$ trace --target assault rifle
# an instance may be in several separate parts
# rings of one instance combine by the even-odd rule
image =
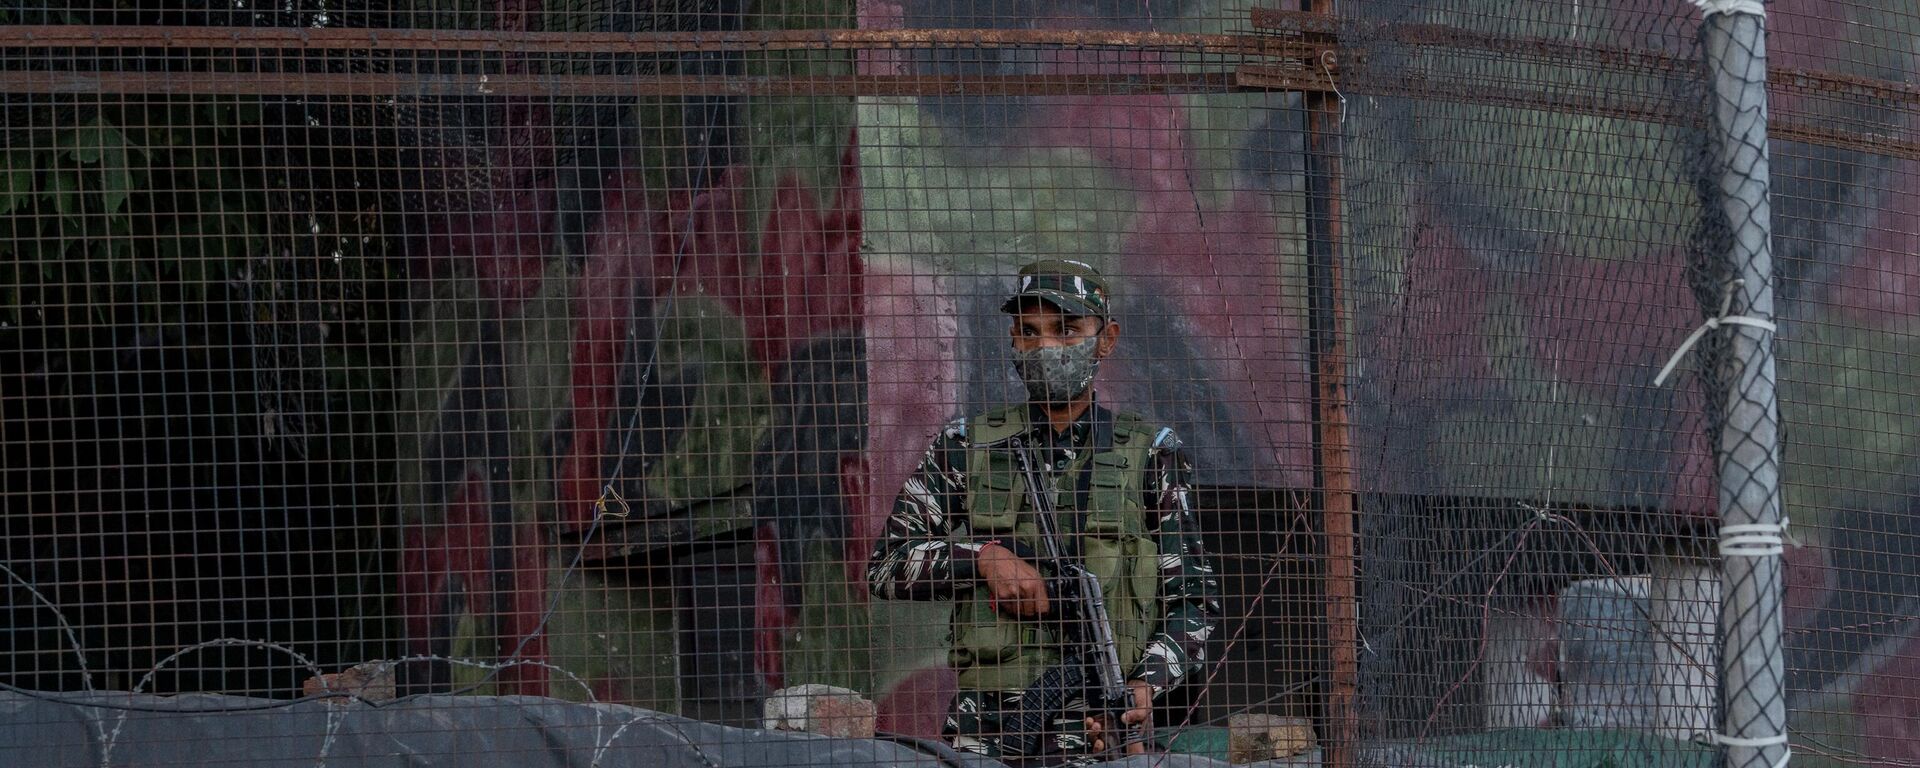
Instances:
[[[1063,646],[1061,662],[1045,670],[1021,695],[1018,709],[1003,716],[1002,748],[1011,754],[1028,757],[1037,755],[1051,723],[1065,714],[1068,702],[1078,694],[1086,703],[1092,716],[1104,721],[1103,730],[1109,751],[1140,740],[1135,728],[1123,723],[1121,715],[1134,706],[1121,664],[1101,584],[1095,575],[1063,554],[1054,509],[1023,442],[1016,436],[1009,445],[1016,454],[1040,532],[1050,607],[1062,616],[1058,636]]]

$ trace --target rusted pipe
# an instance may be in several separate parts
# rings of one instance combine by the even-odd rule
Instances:
[[[298,73],[0,72],[0,93],[320,96],[487,97],[634,97],[703,95],[817,97],[966,95],[1121,95],[1222,93],[1238,91],[1232,72],[1090,75],[1043,74],[1019,75],[832,75],[769,77],[738,76],[515,74]]]
[[[1329,735],[1328,764],[1334,768],[1351,768],[1358,762],[1358,664],[1357,503],[1352,454],[1345,287],[1341,247],[1344,223],[1344,182],[1342,169],[1343,97],[1337,89],[1338,55],[1330,48],[1318,58],[1304,62],[1298,72],[1320,71],[1327,88],[1303,92],[1305,123],[1308,330],[1314,415],[1313,442],[1315,484],[1321,503],[1326,552],[1325,567],[1326,628],[1330,670],[1326,715]],[[1335,0],[1302,0],[1302,28],[1334,23]]]
[[[1301,11],[1258,8],[1251,10],[1252,26],[1283,40],[1291,40],[1304,44],[1339,48],[1341,58],[1357,62],[1366,58],[1365,39],[1381,39],[1404,45],[1478,51],[1509,57],[1520,56],[1579,69],[1603,69],[1610,73],[1633,71],[1658,74],[1694,74],[1699,65],[1695,59],[1649,49],[1532,37],[1496,35],[1440,24],[1385,24],[1340,20]],[[1920,108],[1920,85],[1835,72],[1787,67],[1769,67],[1769,91],[1825,98],[1844,98]]]
[[[658,54],[822,50],[975,49],[1018,48],[1097,48],[1253,56],[1298,56],[1306,46],[1264,35],[1204,34],[1122,30],[978,29],[849,29],[611,32],[548,32],[463,30],[233,27],[50,26],[0,26],[0,49],[97,48],[193,49],[198,48],[271,50],[385,52],[494,52],[525,56],[599,54]]]
[[[1351,95],[1390,96],[1442,100],[1454,103],[1475,104],[1604,117],[1672,125],[1698,124],[1705,116],[1683,105],[1652,100],[1558,93],[1434,80],[1413,75],[1341,82],[1340,90]],[[1920,161],[1920,140],[1905,135],[1845,129],[1775,118],[1769,128],[1775,139]],[[1330,93],[1335,85],[1328,77],[1339,73],[1337,66],[1327,70],[1292,66],[1248,65],[1235,70],[1235,83],[1242,89]]]

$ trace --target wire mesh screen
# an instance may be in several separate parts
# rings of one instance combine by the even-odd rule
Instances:
[[[1920,763],[1920,530],[1915,529],[1920,340],[1920,12],[1898,0],[1516,4],[1469,0],[1062,2],[239,2],[0,5],[0,499],[4,531],[0,765],[508,763],[531,765],[1093,764],[1706,766]]]
[[[1357,364],[1367,369],[1355,391],[1360,489],[1379,496],[1360,518],[1370,556],[1363,604],[1363,723],[1400,738],[1518,727],[1624,728],[1686,738],[1712,725],[1710,687],[1717,660],[1713,613],[1690,605],[1718,590],[1716,571],[1675,561],[1710,536],[1716,512],[1702,401],[1692,383],[1656,388],[1653,373],[1700,315],[1685,278],[1701,211],[1694,186],[1704,172],[1706,94],[1692,33],[1700,21],[1692,6],[1659,3],[1585,9],[1458,3],[1439,32],[1414,37],[1401,31],[1437,12],[1377,3],[1356,30],[1367,53],[1347,80],[1405,84],[1410,94],[1346,97]],[[1643,49],[1631,63],[1597,55],[1625,41]],[[1449,39],[1512,42],[1461,51],[1444,46]],[[1664,690],[1699,696],[1694,708],[1657,698]],[[1669,715],[1703,718],[1678,728]]]

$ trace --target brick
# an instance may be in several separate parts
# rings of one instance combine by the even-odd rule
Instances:
[[[324,674],[307,679],[302,686],[303,696],[316,697],[337,705],[351,702],[353,696],[370,701],[389,701],[397,698],[395,668],[394,663],[377,661],[363,663],[338,673]]]

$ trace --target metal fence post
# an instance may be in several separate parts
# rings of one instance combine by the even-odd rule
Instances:
[[[1784,766],[1788,759],[1781,610],[1783,517],[1780,488],[1780,423],[1775,389],[1773,264],[1771,250],[1764,7],[1758,0],[1701,0],[1705,16],[1701,33],[1713,96],[1713,131],[1718,211],[1725,227],[1715,242],[1725,247],[1705,273],[1721,281],[1719,303],[1697,337],[1722,332],[1702,349],[1719,482],[1723,605],[1721,616],[1721,732],[1715,740],[1727,747],[1727,764],[1733,768]]]
[[[1355,519],[1358,507],[1354,485],[1347,343],[1348,323],[1340,245],[1343,236],[1344,186],[1341,164],[1344,99],[1337,91],[1316,90],[1303,93],[1306,127],[1309,329],[1314,409],[1315,484],[1323,514],[1326,548],[1327,638],[1330,670],[1328,705],[1328,765],[1343,768],[1357,764],[1358,634],[1357,541]],[[1302,11],[1333,18],[1337,11],[1334,0],[1302,0]],[[1329,50],[1317,64],[1327,76],[1331,88],[1336,60]]]

